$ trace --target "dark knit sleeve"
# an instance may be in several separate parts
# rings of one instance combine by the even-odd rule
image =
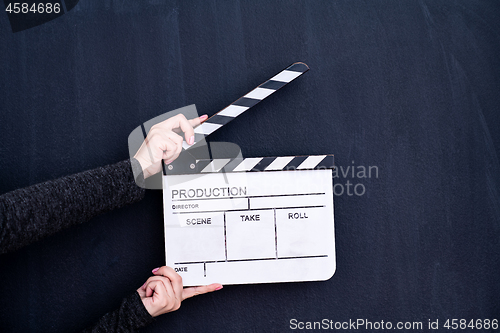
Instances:
[[[0,253],[10,252],[72,225],[84,222],[101,213],[141,200],[146,191],[135,183],[133,168],[139,176],[137,180],[139,184],[144,182],[142,174],[138,172],[140,165],[136,160],[132,159],[43,183],[10,192],[0,196]]]
[[[138,293],[136,292],[125,299],[124,298],[119,308],[112,312],[110,312],[103,316],[95,325],[84,330],[83,333],[110,332],[134,332],[140,328],[145,326],[154,320],[152,316],[148,313],[143,304]]]

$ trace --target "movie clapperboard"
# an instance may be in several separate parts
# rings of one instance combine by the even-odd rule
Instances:
[[[185,286],[207,285],[211,283],[236,284],[326,280],[334,274],[336,268],[334,230],[334,215],[332,183],[333,155],[244,158],[238,153],[222,157],[214,152],[218,146],[211,142],[212,153],[209,157],[194,153],[204,138],[305,72],[310,68],[301,62],[293,64],[210,118],[195,129],[195,146],[184,145],[185,149],[173,163],[163,166],[163,192],[166,262],[181,275]],[[219,149],[223,151],[231,150],[230,144]]]

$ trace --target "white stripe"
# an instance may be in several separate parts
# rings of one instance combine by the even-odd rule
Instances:
[[[205,122],[194,129],[194,133],[202,134],[207,135],[211,134],[213,132],[219,128],[223,126],[223,125],[206,122]]]
[[[327,155],[321,155],[319,156],[310,156],[303,161],[297,168],[298,169],[312,169],[316,167],[326,156]]]
[[[285,71],[283,71],[272,78],[270,80],[285,82],[289,82],[291,81],[302,74],[302,72],[300,72],[284,70]]]
[[[242,97],[249,98],[257,99],[261,100],[267,97],[274,92],[276,91],[272,89],[261,88],[257,87],[259,88],[256,88],[244,96]]]
[[[249,171],[263,159],[262,157],[258,158],[247,158],[242,161],[233,171],[235,172],[240,171]]]
[[[184,140],[182,146],[184,149],[187,149],[192,146],[190,145],[185,141]]]
[[[233,105],[230,105],[218,113],[218,115],[234,117],[240,116],[239,115],[248,109],[249,109],[249,107]]]
[[[213,172],[219,172],[225,165],[229,163],[231,159],[215,159],[210,163],[201,171],[202,173]]]
[[[277,157],[269,166],[265,168],[265,171],[272,170],[281,170],[295,157],[293,156],[289,157]]]

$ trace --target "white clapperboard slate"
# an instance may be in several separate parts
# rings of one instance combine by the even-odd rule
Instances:
[[[302,281],[328,280],[336,270],[334,231],[334,215],[332,181],[333,155],[248,158],[243,157],[204,159],[191,155],[192,148],[185,145],[186,150],[171,164],[163,166],[163,188],[166,264],[182,275],[184,286],[206,285],[211,283],[236,284]],[[309,69],[304,63],[295,63],[219,112],[195,129],[195,142],[199,143],[207,136]]]

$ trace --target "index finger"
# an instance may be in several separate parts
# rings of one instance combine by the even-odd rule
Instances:
[[[208,119],[208,114],[207,116],[206,114],[199,117],[195,118],[189,120],[190,125],[194,128],[201,124],[202,123],[206,120]]]
[[[183,289],[182,296],[182,300],[184,300],[191,297],[222,289],[224,287],[220,284],[215,283],[206,286],[188,287]]]

